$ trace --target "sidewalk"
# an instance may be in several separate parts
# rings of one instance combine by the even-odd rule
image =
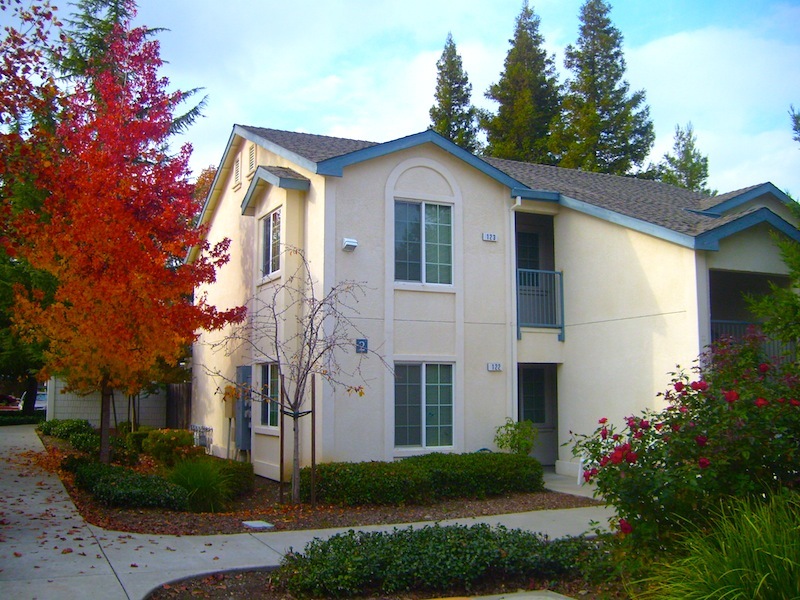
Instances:
[[[16,457],[26,450],[42,451],[43,447],[32,425],[0,427],[0,585],[0,597],[18,600],[85,600],[93,598],[112,600],[139,600],[161,584],[204,573],[278,565],[283,555],[291,548],[299,551],[313,538],[326,538],[350,528],[205,536],[171,536],[132,534],[104,530],[84,522],[57,476],[26,465]],[[440,523],[484,523],[541,532],[553,538],[580,534],[588,530],[590,521],[606,523],[612,512],[602,506],[460,519]],[[548,474],[545,485],[554,489],[591,495],[589,490],[577,487],[574,479]],[[551,592],[536,592],[503,597],[514,598],[564,598]],[[394,526],[365,526],[364,530],[391,530]]]

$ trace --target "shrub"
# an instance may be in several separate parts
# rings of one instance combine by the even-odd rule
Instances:
[[[469,527],[457,525],[444,527],[436,525],[417,529],[396,529],[391,532],[349,532],[336,535],[324,541],[318,539],[309,543],[302,553],[287,553],[277,574],[277,581],[294,595],[309,595],[328,598],[402,592],[439,592],[461,589],[469,591],[484,581],[511,578],[522,581],[532,577],[547,578],[578,573],[581,557],[592,549],[592,543],[582,539],[568,539],[549,542],[540,534],[479,524]]]
[[[168,466],[172,466],[180,461],[204,452],[203,448],[194,448],[194,436],[191,431],[179,429],[161,429],[150,431],[142,443],[142,450],[156,459]]]
[[[100,434],[93,431],[89,432],[81,431],[70,435],[68,440],[72,447],[81,452],[95,456],[99,456],[100,448]]]
[[[796,487],[800,478],[800,447],[797,443],[797,433],[800,429],[800,379],[794,362],[777,363],[762,355],[762,338],[750,336],[739,344],[726,340],[711,346],[703,356],[691,379],[685,372],[675,373],[670,390],[665,394],[668,405],[663,411],[628,417],[619,433],[604,417],[593,434],[574,436],[574,453],[588,458],[590,463],[583,476],[587,480],[596,481],[598,490],[618,514],[620,530],[634,540],[664,543],[687,522],[696,523],[727,498],[755,496],[785,487]]]
[[[542,465],[535,459],[527,456],[480,452],[463,454],[454,454],[434,453],[407,458],[401,461],[424,469],[429,475],[436,499],[457,498],[482,498],[519,492],[535,492],[544,490]]]
[[[785,493],[773,496],[766,501],[736,500],[731,506],[718,509],[711,531],[692,527],[680,541],[680,548],[686,556],[658,567],[658,577],[649,581],[650,585],[646,592],[637,597],[671,600],[714,598],[800,598],[800,495]]]
[[[536,443],[538,436],[538,431],[533,425],[531,421],[526,420],[515,422],[512,418],[507,418],[506,423],[498,428],[495,435],[494,442],[499,449],[508,451],[514,454],[529,455]]]
[[[70,436],[76,433],[90,433],[94,432],[94,428],[87,420],[75,419],[67,419],[63,420],[53,419],[52,420],[43,422],[39,427],[40,431],[44,434],[59,438],[68,440]]]
[[[316,495],[318,500],[331,504],[350,505],[376,504],[380,505],[405,504],[420,504],[430,501],[433,496],[430,479],[425,471],[403,462],[384,462],[375,461],[358,463],[329,463],[316,465]],[[301,472],[301,496],[306,502],[310,497],[310,468],[303,468]]]
[[[424,504],[448,498],[481,498],[516,492],[534,492],[543,490],[543,470],[540,463],[531,457],[515,455],[479,452],[466,454],[450,454],[436,453],[417,456],[394,462],[326,463],[317,466],[316,483],[317,498],[325,503],[348,505],[379,504]],[[307,500],[310,494],[310,468],[301,470],[301,497]]]
[[[129,447],[133,450],[139,453],[143,453],[143,443],[153,429],[152,427],[144,426],[140,426],[137,431],[128,432],[125,437]]]
[[[255,476],[252,462],[242,462],[229,459],[216,459],[220,464],[221,471],[227,480],[230,488],[231,498],[235,498],[253,491],[255,483]]]
[[[46,418],[46,411],[40,409],[34,411],[33,415],[19,414],[21,413],[13,414],[0,414],[0,426],[6,426],[30,424],[40,424],[44,422]]]
[[[168,477],[169,481],[185,489],[188,493],[188,509],[193,512],[217,512],[222,510],[231,497],[229,481],[223,470],[219,461],[212,458],[201,457],[180,462],[173,468]]]
[[[188,498],[186,490],[155,475],[143,475],[126,468],[103,464],[86,458],[73,458],[64,461],[63,468],[74,472],[76,485],[92,494],[96,500],[108,506],[139,508],[164,508],[172,510],[186,510]]]

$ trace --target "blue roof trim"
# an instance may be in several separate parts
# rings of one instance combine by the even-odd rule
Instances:
[[[233,131],[233,135],[237,135],[262,147],[269,151],[274,153],[311,172],[316,172],[317,168],[317,163],[295,153],[290,151],[285,148],[251,132],[239,125],[235,125]]]
[[[680,233],[665,227],[657,225],[631,217],[572,198],[561,195],[561,205],[576,211],[649,235],[689,248],[694,248],[695,241],[692,236]]]
[[[510,188],[529,189],[525,185],[450,141],[431,129],[425,131],[322,161],[317,164],[316,173],[323,175],[341,177],[345,167],[402,150],[412,148],[427,143],[432,143],[502,184]]]
[[[767,182],[722,202],[709,208],[701,213],[710,216],[720,216],[725,213],[761,196],[767,194],[771,194],[784,204],[789,205],[795,203],[791,198],[777,188],[774,184]]]
[[[780,232],[800,243],[800,231],[781,217],[767,208],[763,207],[759,209],[697,236],[695,247],[700,250],[718,251],[720,240],[760,224],[765,223],[770,225]]]
[[[520,199],[560,203],[561,197],[561,193],[559,192],[543,190],[536,190],[525,187],[526,188],[518,188],[511,188],[511,197],[515,198],[519,197]]]
[[[263,183],[265,183],[285,189],[289,189],[307,191],[310,189],[310,181],[306,179],[279,176],[271,172],[263,166],[259,166],[256,170],[241,204],[241,215],[254,216],[254,210],[253,199],[256,189]]]

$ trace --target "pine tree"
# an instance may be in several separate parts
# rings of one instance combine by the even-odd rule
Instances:
[[[794,106],[790,106],[790,114],[792,121],[793,134],[793,139],[798,142],[800,142],[800,112],[795,111]]]
[[[438,71],[435,97],[436,103],[430,108],[431,129],[472,153],[479,151],[480,145],[477,135],[477,110],[471,103],[471,95],[472,87],[462,66],[462,59],[458,53],[451,33],[448,33],[444,49],[440,58],[437,62]]]
[[[626,65],[622,49],[622,34],[612,24],[609,18],[610,6],[602,0],[586,0],[580,12],[581,25],[579,38],[575,46],[569,45],[565,52],[565,66],[575,74],[567,83],[567,92],[563,102],[563,113],[559,125],[554,132],[551,149],[558,155],[560,166],[621,175],[628,174],[632,168],[640,166],[650,151],[654,140],[654,133],[643,89],[629,94],[629,84],[624,79]]]
[[[673,149],[672,153],[666,153],[662,161],[656,168],[656,179],[666,183],[712,196],[717,192],[706,187],[708,176],[708,158],[700,153],[696,146],[696,139],[691,121],[683,130],[680,125],[676,125]]]
[[[504,65],[504,70],[498,82],[490,86],[485,96],[499,103],[497,114],[484,114],[480,122],[487,134],[486,154],[494,157],[547,164],[555,164],[555,159],[550,151],[548,139],[552,122],[559,115],[560,89],[557,79],[554,55],[548,56],[543,47],[545,38],[539,33],[540,19],[526,1],[516,21],[515,32]]]
[[[65,76],[72,79],[85,77],[90,68],[103,70],[120,68],[109,57],[109,40],[112,33],[117,29],[132,21],[137,11],[136,0],[76,0],[73,13],[67,21],[68,45],[67,50],[58,62],[58,67]],[[200,117],[208,99],[204,96],[198,103],[183,114],[175,115],[170,132],[174,134],[183,133]],[[196,88],[181,92],[180,102],[185,102],[200,93],[203,88]],[[149,40],[163,29],[155,28],[145,28],[145,38]],[[130,74],[118,73],[122,78]]]

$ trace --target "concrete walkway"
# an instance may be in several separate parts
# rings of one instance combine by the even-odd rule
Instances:
[[[196,575],[225,570],[277,566],[289,548],[300,550],[313,538],[326,538],[350,528],[205,536],[173,536],[132,534],[105,530],[86,523],[75,508],[59,478],[38,468],[25,458],[25,451],[41,452],[43,447],[32,425],[0,427],[0,584],[0,598],[19,600],[35,599],[82,600],[101,598],[105,600],[139,600],[161,584]],[[603,507],[584,508],[533,512],[446,521],[440,523],[487,523],[545,533],[552,538],[581,534],[589,529],[589,522],[607,523],[612,511]],[[548,474],[545,485],[558,491],[591,495],[591,491],[577,486],[574,479]],[[533,592],[492,598],[564,598],[551,592]],[[365,526],[363,530],[390,530],[395,526]]]

